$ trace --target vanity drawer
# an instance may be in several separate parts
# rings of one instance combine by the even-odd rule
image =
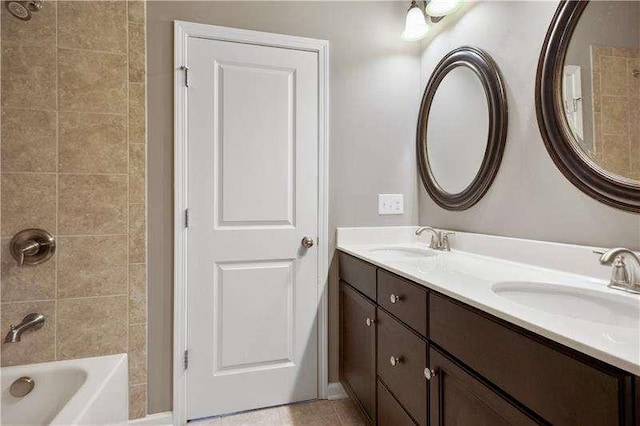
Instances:
[[[378,380],[377,384],[378,402],[378,411],[377,415],[378,421],[378,426],[415,426],[416,424],[389,391],[384,384]]]
[[[377,279],[377,303],[391,313],[422,335],[427,337],[427,320],[428,294],[426,289],[383,270],[379,269]]]
[[[620,407],[621,393],[627,384],[629,376],[590,358],[587,365],[583,358],[563,347],[553,347],[546,341],[514,326],[508,326],[496,319],[466,307],[457,302],[438,295],[430,294],[430,339],[475,371],[550,423],[557,425],[614,425],[631,424],[629,407]]]
[[[340,253],[339,258],[339,272],[340,278],[362,293],[374,301],[376,298],[376,267],[366,262],[344,253]]]
[[[377,315],[378,327],[377,351],[378,355],[377,362],[377,370],[378,376],[417,422],[422,425],[427,423],[427,382],[424,376],[424,370],[427,365],[427,343],[419,336],[378,307]],[[395,363],[390,362],[393,356]]]

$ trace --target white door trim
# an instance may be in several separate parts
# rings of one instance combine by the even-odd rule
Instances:
[[[187,151],[186,147],[187,135],[187,103],[188,89],[185,84],[185,72],[183,67],[188,65],[187,50],[187,42],[189,38],[201,38],[317,52],[318,56],[319,97],[318,186],[318,298],[319,306],[317,318],[318,324],[318,392],[319,398],[327,398],[328,390],[328,282],[329,257],[328,236],[328,145],[329,41],[179,21],[174,21],[174,329],[173,368],[173,421],[175,425],[184,425],[187,419],[186,402],[186,378],[183,355],[187,349],[187,291],[186,287],[187,231],[185,227],[185,213],[187,206]]]

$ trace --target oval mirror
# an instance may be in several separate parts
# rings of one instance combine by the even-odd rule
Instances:
[[[417,147],[418,169],[425,188],[433,200],[442,207],[451,210],[462,210],[471,207],[486,193],[500,165],[506,137],[507,121],[507,106],[502,82],[497,68],[492,59],[482,50],[471,47],[461,47],[447,54],[436,67],[426,87],[420,110],[417,134]]]
[[[566,177],[583,192],[607,204],[626,210],[640,212],[640,1],[566,1],[559,5],[547,34],[538,65],[536,96],[538,122],[547,149],[555,163]]]

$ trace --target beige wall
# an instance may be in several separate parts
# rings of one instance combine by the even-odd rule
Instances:
[[[330,226],[332,242],[335,226],[392,225],[417,223],[417,183],[414,152],[415,125],[419,98],[419,53],[417,44],[403,42],[399,37],[407,7],[404,2],[261,2],[156,1],[148,3],[149,141],[149,238],[150,256],[149,295],[150,301],[149,408],[152,413],[171,408],[172,230],[173,98],[173,38],[172,23],[175,19],[330,40]],[[334,268],[330,285],[330,370],[333,381],[337,375],[337,286]],[[404,193],[406,213],[402,216],[377,216],[377,193]]]
[[[18,323],[30,312],[40,312],[46,316],[45,328],[24,335],[20,343],[2,344],[2,366],[129,352],[130,417],[140,417],[146,414],[146,329],[145,156],[146,144],[145,109],[145,4],[139,1],[93,2],[45,1],[43,10],[33,14],[33,20],[23,22],[11,17],[2,6],[2,68],[1,208],[2,264],[1,287],[2,309],[0,329],[4,334],[12,323]],[[43,265],[19,268],[8,252],[9,239],[18,231],[31,227],[45,228],[56,236],[57,248],[55,257]]]
[[[421,76],[423,87],[439,59],[452,49],[461,45],[473,45],[486,50],[491,54],[502,71],[509,103],[509,126],[505,153],[500,170],[490,190],[477,205],[463,212],[449,212],[438,207],[421,187],[420,194],[420,223],[467,231],[571,243],[640,248],[640,216],[613,209],[586,196],[572,185],[553,164],[544,146],[537,124],[534,95],[536,67],[543,40],[558,2],[480,2],[465,10],[450,23],[443,26],[441,32],[423,44]]]

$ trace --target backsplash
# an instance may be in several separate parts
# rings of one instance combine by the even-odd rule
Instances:
[[[147,352],[146,239],[146,124],[145,1],[45,1],[43,9],[24,22],[12,17],[2,6],[1,59],[2,132],[1,137],[1,311],[0,330],[4,337],[10,323],[18,323],[29,312],[40,312],[47,318],[43,329],[25,334],[19,344],[2,344],[2,366],[97,356],[129,352],[130,418],[137,418],[146,415]],[[43,265],[20,268],[8,252],[9,241],[16,232],[31,227],[44,228],[56,236],[56,255]]]

